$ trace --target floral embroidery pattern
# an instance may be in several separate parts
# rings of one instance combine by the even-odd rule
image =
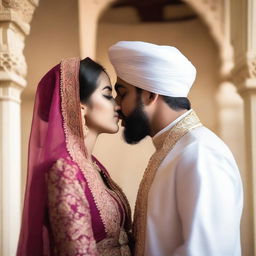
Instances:
[[[54,254],[60,256],[74,256],[97,255],[96,244],[93,235],[91,223],[90,209],[82,188],[76,177],[78,170],[77,166],[67,162],[65,159],[59,159],[50,170],[47,178],[48,190],[48,198],[49,214],[54,240]]]
[[[131,256],[131,254],[130,250],[128,246],[128,238],[125,231],[123,230],[122,229],[120,233],[119,239],[118,241],[112,238],[107,238],[97,243],[98,253],[99,251],[100,255],[109,256]]]
[[[180,121],[173,127],[169,130],[164,133],[154,140],[154,142],[156,149],[155,153],[151,157],[140,184],[135,207],[134,220],[134,224],[133,231],[136,242],[135,247],[135,256],[143,256],[145,247],[145,238],[147,217],[147,213],[148,193],[155,176],[157,170],[162,162],[166,156],[173,148],[178,141],[189,131],[202,125],[199,119],[194,111],[192,111]]]
[[[123,212],[126,218],[125,220],[126,228],[128,230],[132,229],[131,228],[131,211],[130,206],[128,200],[126,196],[122,190],[111,178],[107,173],[101,170],[97,163],[94,163],[95,168],[105,176],[107,184],[108,184],[111,189],[109,192],[119,203],[119,204],[123,210]]]

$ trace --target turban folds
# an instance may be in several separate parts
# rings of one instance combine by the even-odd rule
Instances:
[[[120,41],[109,48],[109,58],[115,70],[118,77],[124,81],[134,86],[160,95],[176,97],[185,97],[187,96],[196,76],[196,70],[192,63],[175,47],[160,45],[137,41]]]

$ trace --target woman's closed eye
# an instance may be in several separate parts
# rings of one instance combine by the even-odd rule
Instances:
[[[114,99],[112,95],[103,95],[106,99],[111,100],[113,100]]]
[[[113,99],[112,92],[112,87],[110,86],[105,86],[102,91],[103,91],[103,97],[104,97],[109,100],[112,100]]]

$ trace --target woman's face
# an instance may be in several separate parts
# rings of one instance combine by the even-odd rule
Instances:
[[[121,109],[117,105],[112,95],[112,88],[109,77],[106,73],[102,71],[97,81],[97,87],[89,99],[88,104],[84,104],[85,110],[85,114],[82,115],[85,116],[86,126],[88,127],[89,131],[93,131],[97,133],[116,133],[119,128],[118,123],[119,119],[117,110]]]

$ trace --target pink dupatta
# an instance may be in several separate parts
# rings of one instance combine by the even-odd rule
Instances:
[[[65,135],[65,131],[71,132],[73,137],[82,137],[80,109],[79,105],[78,76],[80,62],[80,58],[74,58],[65,61],[51,69],[40,81],[37,90],[35,100],[33,118],[30,137],[29,148],[27,182],[25,196],[21,230],[17,253],[17,256],[35,256],[48,255],[50,251],[49,244],[49,240],[47,228],[48,224],[45,218],[47,206],[47,194],[45,180],[46,173],[51,167],[57,159],[69,155],[68,148],[66,144],[67,139]],[[64,99],[67,102],[61,101],[61,95],[65,88],[61,88],[61,65],[68,65],[70,70],[67,75],[70,81],[74,81],[78,84],[64,84],[70,93],[70,103],[74,110],[73,116],[69,115],[73,119],[65,120],[69,123],[64,122],[63,115],[66,111],[65,104],[69,104],[69,98]],[[77,154],[82,154],[86,160],[86,151],[83,143],[79,144],[74,143],[72,151],[77,149]]]

